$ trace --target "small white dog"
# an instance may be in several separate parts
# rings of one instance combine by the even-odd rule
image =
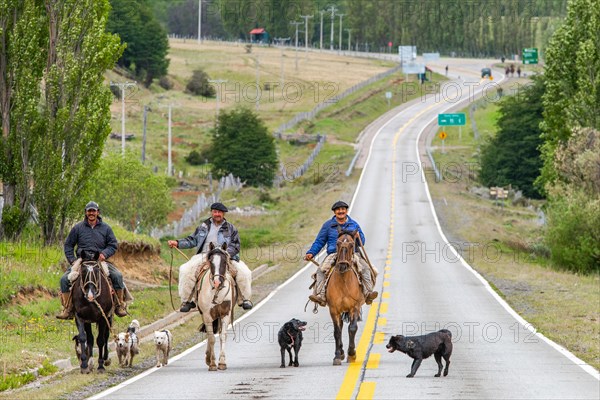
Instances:
[[[136,332],[140,327],[138,320],[133,320],[129,326],[126,332],[122,332],[115,336],[115,341],[117,354],[120,366],[123,367],[132,366],[133,359],[135,355],[139,354],[139,340]]]
[[[166,366],[168,363],[169,354],[172,346],[172,335],[170,331],[165,329],[161,331],[154,331],[154,340],[156,347],[156,353],[157,363],[156,367]]]

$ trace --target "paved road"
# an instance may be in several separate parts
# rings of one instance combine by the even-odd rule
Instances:
[[[457,257],[440,232],[420,166],[417,144],[422,131],[439,114],[458,104],[451,89],[462,88],[461,98],[480,95],[485,85],[478,79],[478,71],[485,63],[461,60],[455,64],[442,59],[434,69],[450,64],[450,76],[457,82],[446,87],[446,98],[427,94],[400,110],[376,131],[358,189],[352,201],[350,214],[361,223],[367,237],[366,247],[372,262],[381,268],[377,286],[382,296],[370,307],[363,307],[364,319],[359,328],[357,362],[339,367],[332,366],[333,350],[332,326],[327,311],[323,309],[317,314],[303,311],[312,266],[308,266],[279,288],[252,311],[239,320],[227,345],[228,371],[208,372],[204,360],[204,348],[202,344],[174,358],[167,367],[151,370],[98,396],[113,399],[282,398],[322,399],[343,398],[387,399],[410,398],[512,398],[517,399],[600,398],[600,381],[573,357],[558,350],[541,337],[528,330],[523,321],[498,299],[484,282]],[[385,346],[391,334],[423,334],[445,327],[453,332],[454,351],[449,376],[445,378],[434,378],[435,364],[433,359],[425,360],[414,379],[406,379],[412,361],[406,355],[386,353]],[[308,326],[300,355],[300,367],[281,369],[276,334],[280,326],[292,317],[307,320]]]

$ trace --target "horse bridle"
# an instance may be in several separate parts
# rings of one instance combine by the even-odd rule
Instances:
[[[81,282],[80,288],[85,297],[88,301],[92,302],[94,300],[89,300],[86,295],[86,291],[85,289],[88,285],[92,285],[96,290],[94,297],[94,299],[98,297],[102,292],[102,278],[100,268],[99,266],[95,275],[94,272],[95,267],[100,265],[95,261],[83,261],[82,266],[87,269],[86,278],[85,282],[83,275],[85,274],[80,274],[81,278]]]

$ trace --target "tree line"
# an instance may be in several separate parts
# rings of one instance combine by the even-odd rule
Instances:
[[[482,57],[498,57],[519,54],[526,47],[543,47],[566,14],[567,0],[478,0],[470,1],[428,0],[202,0],[202,36],[231,40],[250,40],[249,30],[258,27],[265,28],[272,38],[294,38],[296,28],[289,23],[294,21],[303,22],[301,15],[312,16],[309,20],[308,37],[309,45],[319,47],[321,34],[321,16],[323,20],[323,46],[329,50],[332,21],[334,26],[334,48],[339,49],[340,13],[342,28],[342,48],[347,49],[349,45],[361,51],[396,51],[398,45],[415,45],[419,52],[439,52],[443,55]],[[148,0],[157,17],[170,33],[196,38],[198,31],[198,0]],[[303,32],[298,38],[302,44],[305,36]],[[300,25],[302,33],[305,25]]]

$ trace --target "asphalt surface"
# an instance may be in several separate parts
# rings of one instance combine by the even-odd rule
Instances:
[[[597,372],[529,328],[449,246],[439,228],[420,164],[421,154],[417,145],[424,128],[437,118],[437,114],[457,106],[460,99],[483,95],[486,90],[491,98],[494,86],[479,79],[479,69],[489,63],[452,59],[428,64],[441,71],[448,64],[451,83],[442,88],[443,95],[426,94],[398,110],[372,134],[372,145],[349,214],[360,223],[367,238],[366,246],[370,259],[381,271],[376,285],[381,295],[371,307],[365,306],[358,334],[358,357],[355,363],[331,366],[334,353],[333,332],[328,311],[322,307],[317,315],[304,310],[313,266],[309,265],[280,287],[250,312],[243,316],[229,333],[226,349],[228,370],[209,372],[204,362],[204,344],[200,344],[172,359],[167,367],[148,370],[137,377],[100,394],[96,398],[125,399],[197,399],[201,398],[290,399],[374,398],[379,399],[481,398],[528,399],[600,398],[600,387]],[[419,335],[442,329],[449,329],[453,334],[454,349],[448,377],[434,378],[437,368],[433,357],[424,361],[413,379],[407,378],[412,360],[404,354],[386,352],[385,345],[392,334]],[[308,322],[300,355],[300,366],[281,369],[277,330],[293,316]],[[315,235],[320,227],[320,221],[315,223]]]

